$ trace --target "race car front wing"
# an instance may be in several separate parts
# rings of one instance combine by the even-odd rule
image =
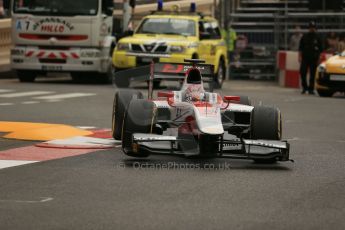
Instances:
[[[249,159],[270,159],[275,158],[280,161],[289,161],[289,154],[290,146],[287,141],[263,140],[259,140],[241,139],[237,138],[229,140],[220,139],[219,144],[219,148],[215,148],[213,157],[224,158]],[[163,155],[173,155],[196,156],[200,155],[198,151],[183,151],[180,147],[178,143],[184,141],[175,136],[168,136],[153,134],[134,133],[132,138],[134,150],[150,154]]]

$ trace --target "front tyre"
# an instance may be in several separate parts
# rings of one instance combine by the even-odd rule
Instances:
[[[318,93],[320,97],[332,97],[334,93],[333,91],[329,90],[317,90]]]
[[[282,120],[280,110],[274,107],[262,106],[257,106],[252,110],[251,117],[251,139],[279,140],[281,140],[282,136]],[[253,159],[257,163],[275,163],[277,158],[271,158],[269,159]]]
[[[128,107],[125,115],[124,120],[122,131],[122,148],[126,155],[134,157],[148,157],[149,154],[141,151],[133,147],[132,135],[135,133],[153,133],[154,127],[156,123],[157,117],[156,107],[152,101],[148,101],[143,99],[132,99]]]
[[[18,70],[17,72],[17,76],[20,82],[34,82],[37,75],[37,73],[33,71]]]
[[[136,90],[119,90],[121,91],[117,91],[114,97],[113,105],[112,118],[112,134],[113,138],[117,140],[121,140],[122,131],[122,127],[125,113],[127,108],[129,104],[132,99],[136,99],[143,98],[143,96],[141,92]]]
[[[70,74],[73,82],[76,83],[81,83],[87,78],[83,72],[71,72]]]

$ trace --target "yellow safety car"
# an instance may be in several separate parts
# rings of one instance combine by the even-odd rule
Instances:
[[[226,76],[226,70],[228,61],[226,44],[222,36],[216,19],[199,13],[190,11],[186,12],[179,11],[177,6],[173,8],[176,10],[168,11],[159,10],[143,18],[139,25],[131,36],[125,37],[119,40],[113,54],[113,64],[116,70],[131,68],[149,64],[154,60],[155,62],[172,63],[183,63],[185,59],[204,59],[206,63],[214,65],[214,88],[220,88]]]
[[[330,97],[336,92],[345,92],[345,51],[340,54],[330,57],[329,59],[318,66],[316,74],[316,89],[318,93],[321,97]]]

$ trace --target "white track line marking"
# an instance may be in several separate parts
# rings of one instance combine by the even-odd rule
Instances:
[[[0,160],[0,169],[2,169],[16,166],[28,164],[38,162],[36,161],[28,161],[12,160]]]
[[[61,102],[62,101],[57,99],[55,100],[48,100],[45,102],[53,103],[57,102]]]
[[[84,129],[96,129],[96,127],[92,126],[76,126],[77,128]]]
[[[0,103],[0,106],[4,106],[15,105],[13,103]]]
[[[7,202],[22,203],[41,203],[48,202],[53,200],[53,198],[49,197],[41,197],[41,199],[39,200],[0,200],[0,202]]]
[[[4,89],[0,89],[0,93],[4,93],[13,92],[13,90]]]
[[[37,101],[23,101],[25,102],[21,102],[21,104],[26,104],[27,105],[41,103]]]
[[[97,94],[91,93],[68,93],[66,94],[60,94],[47,96],[35,97],[35,99],[52,100],[64,99],[71,98],[82,97],[89,96],[93,96]]]
[[[5,98],[10,98],[21,97],[36,96],[38,95],[51,94],[56,92],[48,91],[29,91],[27,92],[12,93],[6,94],[1,94],[0,97]]]

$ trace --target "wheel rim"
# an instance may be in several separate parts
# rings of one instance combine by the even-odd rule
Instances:
[[[112,124],[112,133],[115,134],[115,115],[116,101],[116,97],[115,95],[113,105],[113,109]]]
[[[220,63],[217,75],[217,80],[216,78],[218,85],[222,85],[223,81],[224,71],[222,63],[221,65]]]

